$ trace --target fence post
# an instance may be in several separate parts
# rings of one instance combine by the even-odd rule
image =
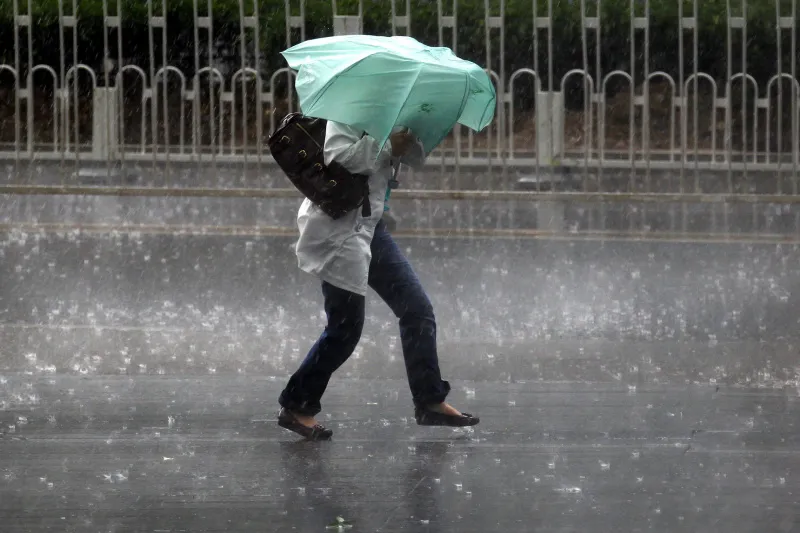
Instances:
[[[542,170],[550,175],[551,186],[555,187],[557,179],[554,172],[554,168],[563,155],[564,125],[564,98],[562,92],[537,91],[536,104],[536,120],[537,154]],[[565,203],[560,201],[543,201],[537,203],[537,228],[546,230],[559,231],[563,230],[565,225]],[[542,182],[541,177],[536,177]]]
[[[564,122],[564,98],[562,92],[556,92],[538,91],[536,101],[536,121],[537,151],[540,164],[552,166],[556,160],[561,158],[563,154]]]
[[[347,15],[336,15],[334,18],[334,35],[357,35],[363,33],[362,28],[362,21],[360,16],[356,15],[351,16]]]
[[[119,105],[116,87],[98,87],[94,89],[93,102],[92,152],[94,157],[101,158],[116,157],[119,144],[118,140],[119,132],[118,122],[119,112]]]
[[[332,0],[333,16],[333,25],[334,35],[357,35],[363,33],[363,0],[359,0],[358,5],[358,10],[357,15],[343,15],[338,12],[337,0]]]

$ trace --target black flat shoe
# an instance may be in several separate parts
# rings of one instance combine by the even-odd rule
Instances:
[[[279,426],[294,432],[311,441],[322,441],[331,439],[333,432],[318,424],[312,427],[305,426],[296,419],[292,413],[282,408],[279,413],[278,418],[278,422]]]
[[[444,414],[432,411],[428,409],[415,408],[415,417],[418,425],[429,426],[464,427],[477,425],[481,419],[467,413],[462,413],[461,416],[451,415]]]

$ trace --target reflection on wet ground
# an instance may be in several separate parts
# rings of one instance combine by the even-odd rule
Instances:
[[[697,386],[633,392],[614,387],[579,384],[460,384],[452,394],[453,402],[480,414],[484,421],[472,431],[415,426],[404,381],[336,380],[325,399],[325,423],[336,432],[331,443],[300,442],[275,424],[275,403],[281,380],[252,377],[38,377],[4,376],[0,468],[0,512],[4,531],[322,531],[339,516],[352,526],[351,531],[379,532],[592,531],[795,531],[798,526],[799,402],[781,391],[745,392]]]

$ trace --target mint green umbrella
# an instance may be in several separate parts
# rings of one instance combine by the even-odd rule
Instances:
[[[429,47],[409,37],[384,37],[361,35],[349,35],[308,40],[281,52],[291,68],[297,71],[296,86],[302,112],[306,115],[340,122],[363,130],[384,144],[395,127],[407,127],[420,139],[428,154],[447,136],[457,122],[479,132],[492,122],[496,105],[495,89],[487,73],[474,63],[458,58],[449,48]]]

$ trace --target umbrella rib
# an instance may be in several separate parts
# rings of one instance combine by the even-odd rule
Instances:
[[[459,125],[459,121],[466,105],[469,93],[469,73],[463,72],[466,81],[465,86],[464,94],[462,97],[462,101],[461,105],[459,109],[459,115],[456,121]],[[435,146],[438,146],[445,137],[447,137],[448,133],[445,133],[436,141]],[[427,152],[426,155],[430,155]]]
[[[410,85],[406,94],[405,98],[400,107],[397,115],[394,120],[394,126],[397,126],[397,119],[399,118],[400,112],[410,97],[412,91],[421,74],[421,71],[425,64],[424,63],[420,63],[417,70],[415,77],[413,81]]]

